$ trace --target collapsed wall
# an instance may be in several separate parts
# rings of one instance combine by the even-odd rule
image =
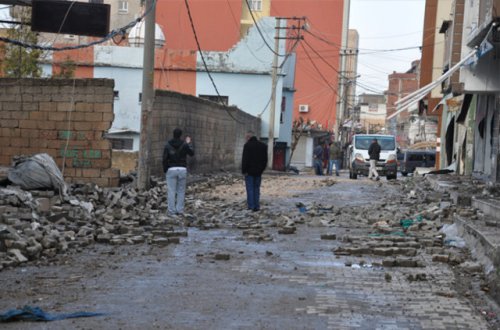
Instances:
[[[23,79],[1,78],[0,86],[0,166],[11,166],[13,157],[21,155],[33,155],[39,153],[48,153],[63,172],[66,183],[81,183],[92,182],[104,187],[119,185],[119,171],[111,168],[111,143],[102,136],[110,128],[113,120],[114,81],[107,79]]]
[[[226,107],[219,104],[192,96],[174,92],[156,90],[155,95],[155,101],[153,107],[153,126],[151,132],[152,156],[151,175],[163,176],[162,163],[162,155],[165,142],[172,138],[173,130],[178,127],[183,130],[184,134],[192,137],[195,151],[195,156],[189,159],[188,167],[190,171],[199,173],[223,170],[234,170],[240,167],[243,147],[245,140],[245,135],[247,131],[251,130],[257,133],[260,131],[261,120],[234,107]]]

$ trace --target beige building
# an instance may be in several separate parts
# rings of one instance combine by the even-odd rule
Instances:
[[[359,97],[359,101],[358,105],[359,109],[359,126],[360,130],[364,133],[384,133],[385,129],[385,120],[387,112],[386,99],[384,95],[376,94],[360,94]]]
[[[271,0],[248,0],[248,6],[244,0],[242,2],[242,11],[240,25],[241,25],[240,30],[240,38],[244,37],[247,33],[249,28],[253,26],[254,24],[253,18],[254,18],[257,21],[261,19],[259,18],[271,16]],[[252,10],[252,12],[248,9],[249,6]],[[252,19],[252,13],[253,15]]]

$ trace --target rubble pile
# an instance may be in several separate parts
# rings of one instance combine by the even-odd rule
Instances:
[[[27,192],[12,186],[0,189],[0,269],[20,264],[30,260],[49,259],[59,254],[97,242],[115,245],[145,243],[163,245],[180,242],[180,237],[188,235],[185,230],[179,230],[175,225],[177,220],[166,217],[165,185],[154,181],[154,188],[140,193],[132,187],[109,189],[104,189],[92,184],[71,187],[68,197],[62,197],[50,190]]]

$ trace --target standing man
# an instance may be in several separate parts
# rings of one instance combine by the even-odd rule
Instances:
[[[190,136],[186,136],[184,141],[181,140],[182,130],[176,127],[173,132],[173,139],[167,142],[164,148],[162,161],[163,169],[166,174],[167,188],[168,210],[168,215],[182,215],[184,210],[184,203],[186,183],[187,173],[187,155],[191,156],[195,155]]]
[[[242,164],[242,172],[245,177],[245,181],[247,197],[247,208],[255,212],[260,210],[260,190],[262,174],[266,168],[268,159],[267,152],[267,145],[257,140],[254,132],[250,131],[246,135],[246,142],[243,149]]]
[[[332,175],[332,170],[334,164],[335,166],[336,176],[339,176],[339,172],[341,161],[342,154],[342,150],[340,146],[340,142],[332,142],[329,149],[330,153],[330,157],[328,170],[328,174]]]
[[[378,181],[380,179],[377,171],[376,170],[376,164],[380,157],[381,148],[376,138],[375,137],[372,141],[371,145],[369,147],[368,152],[370,159],[370,167],[368,175],[368,178],[371,179],[373,173],[374,178]]]
[[[322,166],[323,160],[323,142],[321,142],[314,148],[313,152],[313,156],[314,160],[313,161],[313,165],[315,170],[315,174],[318,175],[322,175],[323,173],[323,164]]]
[[[323,146],[323,162],[322,166],[324,170],[324,171],[321,172],[324,173],[326,172],[328,174],[329,163],[330,157],[330,150],[328,142],[325,139]]]

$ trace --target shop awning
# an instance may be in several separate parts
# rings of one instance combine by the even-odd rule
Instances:
[[[439,85],[448,78],[454,73],[471,58],[476,55],[477,51],[478,50],[474,50],[466,56],[436,80],[408,95],[399,100],[395,103],[397,106],[397,111],[386,118],[388,120],[394,117],[400,113],[406,110],[413,105],[417,103],[433,90],[433,89]]]

